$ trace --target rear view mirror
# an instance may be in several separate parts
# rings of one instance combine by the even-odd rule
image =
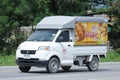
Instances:
[[[35,31],[36,30],[36,26],[32,26],[32,30]]]

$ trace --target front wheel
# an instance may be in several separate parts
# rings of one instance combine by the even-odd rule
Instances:
[[[28,72],[31,68],[31,66],[19,66],[20,71],[23,72]]]
[[[48,72],[52,73],[56,73],[58,71],[60,63],[58,59],[56,58],[51,58],[48,64],[46,69],[47,69]]]
[[[91,62],[87,63],[88,70],[90,71],[94,71],[98,70],[99,64],[98,58],[97,57],[93,57]]]

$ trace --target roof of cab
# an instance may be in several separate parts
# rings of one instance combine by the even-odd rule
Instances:
[[[75,24],[75,22],[106,22],[108,21],[104,18],[100,17],[91,17],[79,16],[81,17],[77,16],[48,16],[50,17],[46,17],[41,20],[36,26],[37,29],[55,29],[70,28],[74,28]]]
[[[37,25],[36,28],[41,28],[39,29],[43,28],[43,29],[47,28],[48,30],[48,28],[53,29],[59,29],[57,28],[61,29],[59,28],[65,28],[65,24],[66,26],[66,28],[73,28],[72,24],[74,23],[75,17],[65,16],[51,16],[43,18]],[[69,24],[72,25],[68,27],[66,24]]]

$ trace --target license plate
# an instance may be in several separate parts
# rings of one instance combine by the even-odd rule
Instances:
[[[30,59],[30,55],[28,54],[24,54],[24,58],[26,59]]]

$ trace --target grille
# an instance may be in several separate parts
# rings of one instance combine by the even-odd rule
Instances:
[[[34,50],[21,50],[21,54],[35,54],[36,51]]]

